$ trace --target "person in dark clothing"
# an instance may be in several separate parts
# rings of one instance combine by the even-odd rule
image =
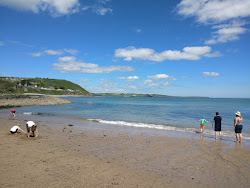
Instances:
[[[216,112],[216,116],[215,116],[212,124],[212,128],[214,125],[215,135],[215,139],[217,139],[217,133],[219,133],[220,138],[221,136],[221,129],[222,119],[219,115],[219,112]]]

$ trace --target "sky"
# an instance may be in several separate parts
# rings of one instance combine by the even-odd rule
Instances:
[[[78,84],[90,92],[97,93],[125,93],[158,94],[177,96],[198,96],[228,98],[250,98],[250,6],[250,0],[116,0],[0,0],[0,77],[15,77],[65,79]]]

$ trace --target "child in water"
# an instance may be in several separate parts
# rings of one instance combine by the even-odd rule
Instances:
[[[15,109],[12,109],[10,112],[10,117],[15,118],[15,111],[16,113]]]
[[[203,115],[202,119],[198,120],[200,121],[200,132],[203,133],[204,131],[205,126],[205,122],[209,122],[211,121],[206,121],[205,117]]]

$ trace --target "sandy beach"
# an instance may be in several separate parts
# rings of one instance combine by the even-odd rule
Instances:
[[[244,144],[229,144],[222,141],[204,140],[185,138],[177,138],[160,135],[140,134],[136,134],[132,135],[125,131],[101,129],[90,129],[87,125],[90,122],[82,121],[86,126],[81,127],[75,126],[62,122],[55,123],[48,120],[37,121],[39,133],[39,138],[28,138],[22,133],[14,135],[10,134],[9,130],[14,124],[21,123],[21,128],[25,130],[25,125],[26,119],[21,119],[11,120],[2,118],[0,125],[0,136],[1,140],[0,147],[1,151],[0,158],[0,187],[116,187],[156,187],[249,187],[250,173],[250,150],[249,145]],[[93,126],[96,122],[91,122]]]

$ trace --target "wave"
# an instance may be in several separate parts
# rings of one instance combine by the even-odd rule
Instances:
[[[87,120],[92,121],[106,124],[110,124],[120,126],[125,126],[142,128],[146,128],[163,130],[170,131],[175,131],[185,133],[196,133],[200,131],[200,129],[198,128],[180,127],[173,126],[167,125],[161,125],[145,123],[132,122],[120,121],[113,121],[98,119],[89,119]],[[231,137],[235,137],[235,133],[231,131],[223,131],[221,132],[222,136]],[[214,135],[214,131],[212,130],[205,129],[205,134],[210,135]],[[248,135],[245,133],[243,134],[244,138],[245,139],[249,139],[250,141],[250,135]]]
[[[56,114],[48,113],[43,113],[37,112],[39,113],[33,112],[22,112],[22,114],[27,115],[39,115],[44,116],[42,115],[47,116],[53,116]]]

